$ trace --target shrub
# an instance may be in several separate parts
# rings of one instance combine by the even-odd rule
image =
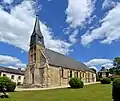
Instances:
[[[110,78],[105,78],[101,79],[101,84],[110,84],[111,82]]]
[[[14,91],[16,87],[16,83],[12,82],[8,77],[4,76],[5,77],[0,77],[0,91],[3,91],[5,87],[6,91],[11,92],[13,92]]]
[[[117,79],[114,79],[112,86],[112,96],[114,100],[115,101],[120,101],[120,78],[115,78]]]
[[[114,79],[114,77],[110,77],[111,81],[115,80]]]
[[[83,88],[84,84],[83,81],[82,81],[78,78],[71,78],[69,82],[69,84],[71,87],[72,88]]]

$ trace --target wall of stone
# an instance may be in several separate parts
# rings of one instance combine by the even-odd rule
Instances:
[[[61,79],[60,81],[60,68],[52,66],[49,66],[48,71],[48,86],[52,87],[50,86],[54,87],[52,86],[60,86],[61,81],[60,83]]]

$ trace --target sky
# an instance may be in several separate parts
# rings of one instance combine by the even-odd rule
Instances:
[[[113,67],[113,58],[120,56],[120,0],[37,0],[37,2],[34,0],[0,0],[0,65],[12,68],[18,68],[20,67],[24,69],[28,62],[28,55],[30,35],[32,34],[33,29],[35,21],[36,14],[39,14],[40,26],[42,34],[43,34],[46,48],[50,49],[71,57],[78,61],[86,64],[90,68],[94,68],[98,70],[103,66],[107,68]]]

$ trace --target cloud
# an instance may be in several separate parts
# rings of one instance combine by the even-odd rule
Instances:
[[[113,61],[109,59],[93,59],[87,62],[85,62],[86,65],[90,67],[93,66],[103,65],[106,64],[114,62]]]
[[[113,68],[113,64],[111,63],[107,63],[101,66],[104,67],[105,67],[109,69],[109,68]]]
[[[116,2],[112,0],[104,0],[102,7],[102,9],[111,8],[115,7],[117,3],[118,2]]]
[[[23,2],[16,6],[11,8],[10,14],[2,9],[2,6],[0,9],[0,41],[3,42],[13,45],[16,47],[20,48],[26,51],[28,51],[29,45],[30,36],[32,33],[33,28],[35,20],[35,14],[34,4],[36,3],[30,0],[24,0]],[[53,34],[52,29],[48,27],[48,26],[41,22],[41,30],[45,39],[45,44],[47,48],[54,50],[61,53],[66,54],[70,52],[71,43],[68,43],[60,39],[58,39],[54,38]]]
[[[68,0],[68,6],[65,12],[67,16],[66,22],[71,25],[70,26],[70,27],[75,28],[81,26],[83,26],[87,17],[91,17],[90,16],[93,10],[94,6],[93,2],[91,1],[93,0]]]
[[[79,31],[77,30],[76,30],[73,32],[74,33],[69,36],[69,41],[73,44],[75,44],[77,41],[76,37]]]
[[[3,0],[4,3],[6,3],[10,4],[14,2],[14,0]]]
[[[3,65],[8,67],[12,67],[19,68],[17,67],[25,68],[26,66],[26,64],[25,64],[19,59],[18,58],[6,55],[0,55],[0,65]]]
[[[96,28],[91,31],[87,31],[86,34],[85,33],[82,37],[81,35],[81,43],[84,45],[86,45],[94,41],[94,40],[101,39],[100,43],[105,44],[111,44],[112,42],[120,39],[120,33],[119,35],[120,31],[120,17],[119,19],[120,13],[119,14],[120,8],[120,3],[118,3],[113,9],[109,11],[105,17],[101,20],[102,23],[100,27]]]

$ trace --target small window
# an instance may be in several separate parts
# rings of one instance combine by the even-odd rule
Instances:
[[[36,53],[34,53],[34,61],[36,61]]]
[[[14,79],[14,75],[13,76],[12,74],[11,79]]]
[[[70,77],[72,77],[72,69],[70,72]]]
[[[63,77],[64,71],[63,67],[62,70],[61,77]]]
[[[18,82],[17,84],[18,86],[21,85],[21,82]]]
[[[3,74],[3,76],[6,76],[6,74]]]
[[[84,77],[84,72],[83,74],[83,79]]]
[[[18,79],[21,80],[21,76],[19,76]]]
[[[81,71],[80,73],[80,79],[81,77]]]
[[[78,72],[76,70],[74,73],[74,77],[77,77],[78,79]]]
[[[78,72],[76,72],[77,77],[78,79]]]

